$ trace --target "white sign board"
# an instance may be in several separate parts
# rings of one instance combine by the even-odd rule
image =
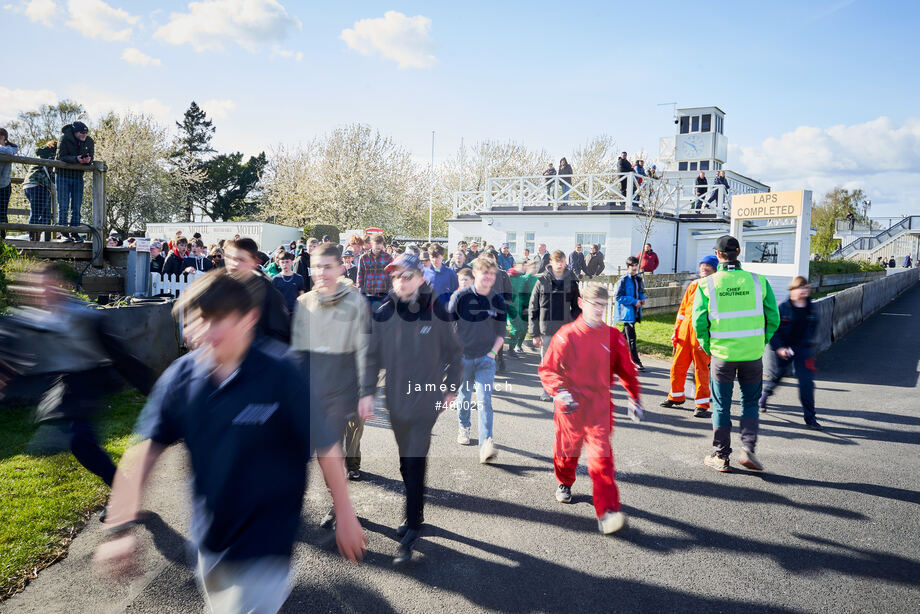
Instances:
[[[779,302],[788,296],[787,284],[795,277],[800,275],[808,279],[809,273],[810,249],[810,221],[812,201],[812,193],[808,190],[791,191],[733,195],[731,202],[731,235],[738,239],[742,247],[741,261],[744,269],[767,276]],[[783,217],[785,222],[795,221],[795,237],[792,263],[749,262],[751,256],[746,253],[747,246],[744,237],[744,221],[754,219],[762,219],[771,220]]]
[[[135,238],[135,248],[137,252],[148,252],[149,254],[150,249],[151,239],[149,238]]]

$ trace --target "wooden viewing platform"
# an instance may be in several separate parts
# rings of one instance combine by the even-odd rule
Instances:
[[[94,267],[101,268],[103,264],[105,205],[105,175],[107,167],[104,161],[97,160],[87,164],[74,164],[56,160],[4,154],[0,154],[0,162],[80,171],[92,173],[92,223],[74,227],[51,224],[44,225],[17,223],[0,223],[0,230],[35,232],[46,233],[46,240],[51,232],[75,232],[87,234],[93,241],[82,244],[61,242],[57,243],[7,240],[7,243],[23,250],[33,250],[37,253],[32,257],[52,259],[60,258],[73,260],[75,255],[88,251],[90,256],[84,259],[91,260]],[[9,212],[14,215],[29,214],[23,210],[14,209]],[[14,178],[13,183],[20,184],[21,178]],[[55,247],[44,248],[39,246],[47,244]],[[53,256],[58,253],[74,255]],[[98,245],[98,249],[93,250],[93,244]],[[55,193],[53,203],[57,201]]]

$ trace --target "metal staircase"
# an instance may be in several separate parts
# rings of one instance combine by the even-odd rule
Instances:
[[[831,259],[848,259],[871,252],[909,232],[920,233],[920,215],[917,216],[908,216],[893,224],[888,228],[873,236],[859,238],[840,248],[831,255]]]

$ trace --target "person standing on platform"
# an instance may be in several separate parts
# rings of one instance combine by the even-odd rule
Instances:
[[[720,472],[731,472],[729,457],[732,451],[730,443],[731,421],[730,411],[735,378],[739,381],[742,411],[740,421],[742,449],[738,462],[747,469],[762,471],[763,467],[755,455],[759,426],[759,402],[763,386],[763,355],[766,344],[771,340],[779,325],[779,313],[772,288],[764,276],[743,271],[739,262],[740,245],[737,239],[729,235],[724,235],[717,240],[715,249],[719,262],[718,271],[700,282],[694,301],[693,323],[697,338],[703,350],[711,355],[710,372],[714,435],[713,440],[714,451],[704,459],[706,465]]]
[[[699,274],[700,278],[691,282],[685,292],[677,314],[674,330],[671,339],[674,350],[674,354],[670,372],[670,389],[667,400],[660,405],[668,408],[682,406],[686,399],[684,390],[688,371],[691,364],[694,368],[695,392],[695,417],[707,417],[710,407],[709,367],[710,357],[701,348],[692,325],[692,312],[698,285],[701,280],[715,273],[719,261],[713,254],[703,258],[699,263]]]
[[[780,325],[769,344],[775,355],[769,369],[769,378],[765,384],[759,403],[761,412],[767,412],[767,401],[790,367],[794,365],[806,427],[815,430],[823,430],[816,418],[814,386],[815,362],[814,339],[819,321],[819,316],[810,297],[810,287],[806,278],[797,275],[791,282],[789,288],[789,298],[779,305]]]
[[[614,419],[611,389],[618,378],[630,395],[629,414],[634,421],[642,420],[643,412],[640,401],[640,386],[631,362],[626,342],[618,330],[605,324],[603,320],[609,298],[606,288],[597,283],[588,283],[577,301],[582,312],[575,321],[560,328],[549,347],[539,368],[542,386],[553,396],[555,433],[553,452],[554,473],[558,483],[555,496],[560,503],[571,503],[571,487],[574,483],[582,445],[587,446],[587,466],[593,485],[593,499],[599,530],[605,534],[616,532],[626,525],[626,516],[621,512],[611,445],[611,437]]]

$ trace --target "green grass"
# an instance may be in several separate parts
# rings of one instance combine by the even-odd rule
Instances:
[[[660,359],[670,360],[673,352],[673,347],[670,339],[674,328],[676,312],[647,316],[643,314],[642,321],[636,325],[637,344],[640,354],[650,355]]]
[[[17,408],[0,410],[0,545],[0,600],[20,590],[40,569],[66,555],[66,548],[76,533],[86,522],[91,511],[105,502],[109,488],[80,465],[68,451],[49,456],[32,456],[24,451],[37,430],[31,419],[32,408]],[[101,442],[117,463],[128,444],[135,421],[145,398],[133,392],[124,392],[109,397],[96,428]]]

